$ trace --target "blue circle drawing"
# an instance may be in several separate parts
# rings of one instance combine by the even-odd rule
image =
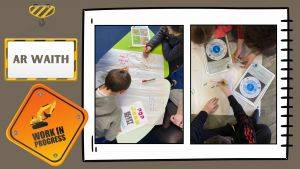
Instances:
[[[220,46],[216,45],[214,46],[213,47],[213,52],[215,53],[219,53],[221,49]]]
[[[223,40],[219,39],[214,39],[208,43],[206,47],[206,53],[209,58],[213,60],[217,60],[216,61],[221,59],[225,56],[227,52],[227,48],[226,44]]]
[[[244,78],[241,82],[240,86],[240,90],[242,95],[248,98],[254,98],[258,96],[261,91],[261,84],[259,80],[253,77],[248,77]]]
[[[248,80],[244,85],[244,90],[246,93],[251,95],[256,93],[258,88],[258,84],[254,81],[252,80]]]
[[[254,87],[254,85],[252,84],[247,84],[247,90],[249,91],[253,91]]]

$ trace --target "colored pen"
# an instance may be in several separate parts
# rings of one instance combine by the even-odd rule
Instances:
[[[142,79],[142,83],[143,83],[155,80],[155,78],[151,78],[153,79],[143,80]]]

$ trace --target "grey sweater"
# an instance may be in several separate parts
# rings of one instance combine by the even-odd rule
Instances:
[[[121,109],[118,105],[115,96],[105,96],[101,97],[96,97],[95,109],[95,124],[96,128],[95,132],[96,134],[96,138],[98,138],[105,137],[106,139],[111,141],[115,139],[117,135],[120,131],[120,127],[122,110]]]

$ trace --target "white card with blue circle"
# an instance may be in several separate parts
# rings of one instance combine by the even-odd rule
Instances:
[[[231,68],[232,64],[232,61],[230,53],[230,49],[228,43],[227,36],[226,36],[219,39],[212,39],[205,45],[205,49],[206,59],[207,60],[206,65],[206,69],[209,74],[213,74],[225,71]]]
[[[273,80],[275,76],[273,73],[268,70],[262,65],[257,63],[253,63],[246,71],[241,78],[237,84],[234,89],[234,94],[240,97],[248,103],[254,106],[258,106],[258,104],[261,99],[267,90],[269,86]]]

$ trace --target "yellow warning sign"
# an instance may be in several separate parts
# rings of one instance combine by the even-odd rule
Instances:
[[[88,119],[88,113],[82,108],[53,90],[41,84],[37,84],[32,87],[10,124],[6,131],[6,134],[9,140],[32,154],[42,160],[53,166],[57,166],[62,164],[74,144],[75,143]]]

